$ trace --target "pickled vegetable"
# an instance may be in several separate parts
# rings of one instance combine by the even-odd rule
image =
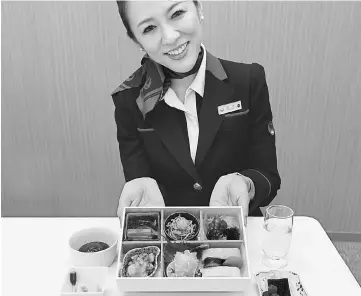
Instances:
[[[283,278],[281,279],[268,279],[268,290],[270,293],[270,295],[275,294],[276,294],[279,296],[291,296],[288,280],[287,278]],[[272,294],[271,292],[272,290]]]

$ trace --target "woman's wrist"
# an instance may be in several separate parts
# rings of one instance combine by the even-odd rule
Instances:
[[[250,200],[252,200],[255,195],[255,187],[253,182],[250,178],[243,175],[237,172],[235,174],[242,177],[247,185],[248,192]]]

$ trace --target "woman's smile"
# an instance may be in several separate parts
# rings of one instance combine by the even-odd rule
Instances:
[[[186,56],[188,51],[188,47],[189,41],[178,47],[174,50],[167,52],[166,55],[170,58],[174,60],[178,60],[182,59]]]

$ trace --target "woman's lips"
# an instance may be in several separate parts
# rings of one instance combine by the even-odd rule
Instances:
[[[178,54],[174,54],[166,53],[166,55],[170,58],[174,60],[178,60],[181,59],[187,54],[189,45],[189,41],[185,43],[186,44],[185,48],[182,52]],[[181,47],[185,45],[183,44],[183,45]]]

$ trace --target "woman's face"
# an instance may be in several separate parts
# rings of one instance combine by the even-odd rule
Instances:
[[[196,62],[199,53],[202,35],[202,31],[200,19],[200,13],[195,5],[192,1],[128,1],[127,14],[130,26],[135,37],[140,45],[148,54],[152,60],[174,71],[182,73],[190,71]]]

